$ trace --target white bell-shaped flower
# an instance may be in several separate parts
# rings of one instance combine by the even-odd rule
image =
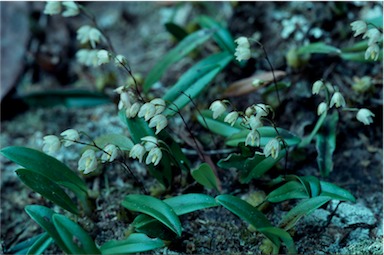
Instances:
[[[62,9],[61,2],[59,1],[47,1],[47,2],[44,9],[43,13],[49,15],[53,15],[58,14],[60,13]]]
[[[351,26],[352,31],[355,31],[354,37],[358,36],[358,35],[366,33],[367,29],[367,24],[366,22],[361,20],[356,20],[358,21],[355,21],[350,24]]]
[[[267,143],[263,150],[263,154],[267,157],[271,156],[272,158],[277,159],[278,156],[281,149],[280,143],[278,139],[274,138]]]
[[[146,151],[144,146],[140,144],[135,144],[132,148],[129,154],[129,157],[133,158],[137,158],[141,164],[144,154],[145,156]]]
[[[372,117],[376,116],[369,110],[365,108],[363,108],[359,110],[356,115],[357,120],[361,122],[365,125],[369,125],[374,122],[373,121]]]
[[[234,54],[235,56],[238,61],[246,60],[250,59],[251,55],[250,46],[248,39],[245,37],[239,37],[239,38],[234,41],[238,44],[238,45]]]
[[[156,108],[154,104],[150,103],[144,103],[146,104],[142,105],[138,113],[138,117],[142,118],[143,116],[145,120],[146,121],[147,121],[153,117],[155,116],[156,112]]]
[[[60,134],[65,140],[63,144],[66,148],[67,147],[71,145],[74,144],[75,141],[79,141],[80,137],[79,132],[74,129],[67,129]]]
[[[224,103],[222,101],[218,100],[215,100],[211,105],[209,109],[212,110],[213,114],[212,116],[214,120],[215,119],[217,118],[221,115],[226,111],[226,107]]]
[[[95,151],[91,149],[87,149],[82,155],[78,163],[78,169],[79,171],[83,171],[83,174],[87,174],[92,172],[96,170],[98,163],[96,157]]]
[[[164,100],[160,98],[156,98],[150,101],[150,103],[154,105],[156,110],[155,115],[160,114],[165,110],[166,104]]]
[[[232,127],[235,124],[239,116],[238,112],[236,111],[234,111],[230,113],[224,118],[224,122],[229,123]]]
[[[108,51],[104,50],[99,50],[97,53],[98,61],[98,65],[106,64],[110,62],[110,55]]]
[[[380,49],[378,45],[378,44],[375,43],[375,44],[370,45],[367,49],[365,53],[365,58],[366,60],[371,59],[375,61],[377,61],[380,53]]]
[[[61,4],[65,7],[65,11],[62,14],[62,16],[67,17],[75,16],[79,14],[80,11],[78,5],[73,1],[66,1]]]
[[[115,60],[114,59],[115,66],[119,67],[127,65],[127,63],[128,63],[126,58],[123,55],[119,54],[120,55],[116,55]]]
[[[251,130],[248,134],[245,141],[245,145],[248,146],[259,146],[260,144],[260,136],[259,132],[255,130]]]
[[[382,40],[382,33],[376,28],[371,28],[364,34],[363,39],[367,38],[368,36],[368,45],[370,46],[377,43],[381,40]]]
[[[324,102],[323,102],[319,104],[317,110],[317,114],[320,115],[324,113],[327,109],[328,107],[326,103]]]
[[[103,149],[104,151],[102,155],[101,160],[104,163],[108,161],[111,162],[118,156],[118,149],[115,145],[111,144],[109,144]]]
[[[156,131],[155,134],[157,134],[166,127],[168,123],[167,119],[164,115],[160,114],[159,114],[155,116],[150,120],[149,125],[150,128],[156,127]]]
[[[135,118],[137,115],[140,109],[141,105],[139,102],[135,102],[131,107],[127,108],[126,113],[127,118]]]
[[[330,104],[330,108],[331,108],[335,105],[337,108],[341,107],[345,107],[346,105],[345,99],[344,99],[343,95],[339,92],[335,92],[332,97],[331,100]]]
[[[57,136],[53,135],[48,135],[43,137],[43,149],[42,147],[43,152],[47,153],[48,154],[52,154],[60,149],[61,145],[60,139]]]
[[[161,149],[157,148],[159,147],[153,147],[149,152],[146,158],[146,164],[148,165],[152,163],[153,163],[155,167],[160,161],[162,157],[162,154]]]
[[[324,85],[324,83],[320,80],[319,80],[315,82],[312,87],[312,94],[314,95],[319,94],[319,93],[321,89]]]
[[[102,36],[101,32],[97,29],[87,25],[84,25],[77,30],[77,39],[83,44],[89,42],[90,42],[91,45],[93,49],[94,48],[96,47],[96,43],[99,43]]]
[[[145,149],[147,150],[145,151],[149,151],[153,148],[158,146],[158,139],[156,137],[152,136],[146,136],[141,138],[141,141],[143,141]]]

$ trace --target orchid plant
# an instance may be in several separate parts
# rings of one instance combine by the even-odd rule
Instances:
[[[53,157],[61,148],[79,144],[85,146],[78,161],[78,171],[83,175],[102,174],[103,164],[117,163],[122,165],[142,188],[142,194],[128,194],[121,203],[125,208],[140,213],[131,224],[128,237],[123,240],[112,240],[103,244],[96,244],[90,235],[70,218],[43,206],[29,205],[25,210],[45,231],[24,250],[29,253],[46,249],[54,241],[65,253],[84,254],[109,254],[136,253],[164,247],[167,243],[181,236],[182,228],[179,216],[191,212],[221,205],[242,219],[265,236],[268,242],[264,242],[262,249],[279,254],[283,243],[288,253],[296,253],[294,242],[288,231],[302,218],[333,199],[354,202],[355,198],[346,190],[312,176],[298,176],[291,174],[284,164],[284,173],[270,182],[274,189],[256,206],[233,195],[222,194],[217,166],[223,169],[238,169],[238,182],[247,183],[266,175],[283,159],[288,160],[288,153],[298,147],[309,146],[312,139],[316,137],[318,149],[323,143],[334,148],[335,144],[334,132],[323,134],[322,126],[334,131],[338,117],[337,110],[330,114],[331,108],[357,112],[356,119],[366,125],[372,124],[374,115],[369,109],[347,108],[345,99],[338,88],[322,80],[316,81],[312,88],[312,94],[326,97],[318,106],[317,113],[320,117],[312,132],[302,139],[289,131],[277,126],[273,106],[261,102],[253,104],[241,111],[229,100],[217,99],[205,110],[198,109],[194,101],[222,70],[231,63],[238,65],[252,58],[252,39],[242,36],[235,40],[226,28],[211,18],[202,15],[197,21],[202,29],[188,35],[153,68],[141,86],[136,80],[127,58],[115,52],[106,34],[96,24],[81,26],[77,31],[77,40],[88,49],[80,49],[76,55],[77,61],[83,65],[96,68],[113,62],[118,68],[123,68],[133,80],[132,84],[119,86],[115,90],[120,98],[117,108],[122,121],[127,125],[130,137],[119,134],[107,134],[93,139],[83,131],[72,129],[65,130],[58,135],[51,134],[44,136],[42,151],[21,147],[8,147],[1,150],[1,154],[25,168],[16,171],[21,180],[28,186],[67,211],[80,217],[90,217],[94,203],[85,181],[65,165]],[[191,176],[193,181],[220,194],[215,197],[206,194],[189,193],[162,199],[148,193],[140,178],[135,175],[128,162],[134,160],[145,164],[150,174],[171,192],[176,177]],[[169,89],[162,98],[149,98],[148,92],[154,83],[159,80],[169,67],[213,37],[220,50],[198,62],[183,74],[175,85]],[[210,132],[225,137],[225,147],[231,147],[231,153],[214,164],[205,160],[206,151],[183,116],[183,108],[190,103],[195,105],[197,121]],[[166,128],[175,116],[179,116],[193,142],[193,146],[202,162],[194,168],[181,146]],[[356,36],[362,34],[369,39],[366,56],[376,61],[379,55],[377,49],[382,36],[377,28],[367,29],[367,24],[360,20],[351,24]],[[279,226],[273,226],[261,209],[266,203],[277,203],[291,199],[300,199],[297,205],[282,218]],[[48,15],[76,16],[81,13],[94,20],[87,10],[77,2],[47,2],[43,12]],[[328,175],[332,168],[332,149],[324,151],[319,150],[318,164],[322,175]],[[73,192],[79,200],[80,209],[68,193],[68,189]],[[316,51],[327,51],[330,47],[316,45]],[[270,63],[268,56],[264,50],[266,59]]]

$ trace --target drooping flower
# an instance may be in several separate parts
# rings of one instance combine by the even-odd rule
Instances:
[[[254,129],[248,133],[248,134],[245,141],[245,145],[248,146],[259,146],[260,144],[260,135],[258,131]]]
[[[167,118],[163,115],[161,114],[157,114],[159,115],[155,115],[150,121],[149,126],[151,128],[156,127],[156,131],[155,134],[157,134],[167,126],[168,124]]]
[[[365,53],[365,58],[366,60],[371,59],[375,61],[377,61],[380,53],[380,49],[378,45],[376,43],[371,45],[367,48],[367,49]]]
[[[127,64],[127,60],[123,55],[119,54],[120,55],[116,55],[115,60],[114,59],[115,66],[119,67],[123,66]]]
[[[60,149],[61,145],[60,139],[57,136],[53,135],[48,135],[43,137],[43,146],[42,150],[46,153],[48,154],[52,154]]]
[[[89,42],[91,42],[90,43],[93,49],[94,48],[96,47],[96,43],[99,43],[102,36],[101,32],[97,29],[87,25],[84,25],[77,30],[77,39],[83,44]]]
[[[110,55],[108,51],[104,50],[99,50],[97,53],[98,61],[98,65],[106,64],[109,63],[110,59]]]
[[[239,45],[236,48],[235,54],[234,54],[237,60],[239,61],[246,60],[250,59],[251,55],[250,46],[248,39],[245,37],[240,37],[234,41]]]
[[[148,165],[152,163],[153,163],[155,167],[160,161],[162,157],[162,153],[160,148],[156,147],[153,147],[149,152],[146,158],[146,164]]]
[[[62,10],[61,3],[60,1],[48,1],[45,6],[43,13],[48,15],[52,15],[59,14],[61,11]]]
[[[269,157],[270,155],[275,159],[277,158],[281,149],[280,143],[278,139],[274,138],[267,143],[263,150],[265,157]]]
[[[324,102],[323,102],[319,104],[317,110],[317,114],[320,115],[326,111],[327,109],[327,104]]]
[[[238,112],[236,111],[234,111],[230,113],[224,118],[224,122],[229,123],[232,127],[235,124],[239,116]]]
[[[77,50],[76,57],[78,62],[86,66],[94,66],[94,67],[98,66],[98,63],[97,50],[92,50],[82,49],[78,51]]]
[[[67,17],[75,16],[79,14],[80,11],[78,5],[73,1],[66,1],[61,4],[66,8],[65,10],[62,14],[62,16]]]
[[[324,85],[324,83],[320,80],[319,80],[315,82],[312,87],[312,94],[314,95],[319,94],[319,93],[321,89]]]
[[[249,126],[250,126],[252,130],[254,130],[264,125],[263,124],[261,121],[260,117],[257,115],[255,116],[253,115],[248,118],[247,116],[247,124],[249,124]]]
[[[102,155],[101,160],[104,163],[108,161],[111,162],[118,156],[118,149],[115,145],[111,144],[109,144],[103,149],[104,151]]]
[[[129,157],[134,158],[140,159],[139,160],[140,164],[141,163],[144,155],[145,155],[146,151],[144,146],[140,144],[135,144],[132,148],[129,154]]]
[[[74,144],[74,141],[78,141],[80,138],[79,132],[74,129],[68,129],[64,131],[59,135],[63,136],[63,137],[66,141],[65,140],[63,144],[66,148],[67,147],[71,145]]]
[[[335,92],[332,97],[331,100],[330,104],[330,108],[331,108],[335,105],[337,108],[341,107],[345,107],[346,105],[345,99],[344,98],[340,92]]]
[[[144,146],[146,151],[150,151],[153,148],[158,146],[158,139],[156,137],[152,136],[144,136],[146,137],[142,137],[141,140],[142,141],[144,142]]]
[[[351,27],[352,31],[355,31],[354,37],[358,36],[358,35],[366,33],[367,29],[367,24],[366,22],[361,20],[356,20],[358,21],[355,21],[350,24],[352,28]]]
[[[131,107],[131,101],[129,92],[122,92],[120,95],[120,100],[118,105],[118,109],[120,110],[124,108],[128,109],[129,108]]]
[[[138,113],[140,109],[141,105],[139,102],[135,102],[131,107],[127,108],[126,113],[127,118],[135,118]]]
[[[263,104],[256,104],[258,105],[254,106],[256,111],[256,115],[260,117],[263,117],[268,115],[269,114],[269,110],[267,105]]]
[[[164,100],[160,98],[156,98],[150,101],[150,103],[154,105],[156,110],[155,115],[160,114],[165,110],[166,104]]]
[[[146,104],[142,105],[138,113],[138,117],[142,118],[143,116],[145,120],[146,121],[147,121],[153,117],[154,117],[156,113],[156,109],[154,104],[150,103],[144,103]]]
[[[363,108],[359,110],[356,115],[357,120],[365,124],[365,125],[369,125],[374,122],[373,121],[372,117],[376,116],[369,110],[365,108]]]
[[[211,104],[209,109],[213,111],[213,119],[215,119],[221,115],[226,111],[226,107],[224,103],[218,99]]]
[[[83,174],[87,174],[96,170],[98,164],[97,163],[96,155],[94,150],[90,149],[87,149],[82,155],[78,163],[78,169],[79,171],[83,171]]]
[[[368,45],[370,46],[379,42],[382,37],[382,33],[376,28],[371,28],[363,35],[363,39],[367,38],[368,36]]]

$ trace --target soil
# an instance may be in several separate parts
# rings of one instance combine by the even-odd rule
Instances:
[[[374,123],[366,127],[356,120],[353,112],[340,112],[333,170],[328,177],[321,177],[316,162],[316,151],[314,141],[302,151],[294,152],[287,165],[288,172],[299,175],[312,175],[348,190],[358,199],[355,203],[332,201],[301,220],[291,232],[299,254],[383,254],[383,170],[383,139],[382,62],[360,63],[316,55],[302,69],[293,69],[286,65],[285,56],[291,47],[320,40],[340,48],[350,45],[354,40],[349,25],[352,21],[375,15],[383,9],[380,3],[368,2],[359,3],[313,2],[187,2],[183,3],[163,2],[83,2],[85,6],[94,14],[100,25],[110,38],[117,52],[126,56],[135,74],[146,75],[160,58],[176,44],[162,24],[174,14],[174,21],[183,27],[200,14],[206,14],[227,24],[234,38],[260,33],[260,39],[275,70],[285,71],[288,75],[281,81],[290,83],[290,87],[280,93],[281,103],[277,102],[276,96],[266,96],[262,89],[230,100],[240,110],[256,102],[266,102],[276,107],[277,125],[302,137],[310,132],[317,118],[316,109],[320,99],[311,95],[311,87],[314,81],[323,78],[339,87],[351,107],[367,107],[375,114]],[[50,17],[40,14],[44,7],[44,3],[31,2],[22,7],[30,21],[29,42],[24,50],[25,61],[2,54],[2,63],[17,61],[19,65],[14,71],[14,85],[2,101],[1,148],[12,145],[41,149],[43,135],[57,134],[70,127],[83,131],[94,137],[109,133],[130,134],[117,115],[117,103],[85,107],[70,108],[58,105],[50,107],[28,106],[16,97],[29,92],[57,88],[83,88],[107,94],[116,102],[113,89],[123,84],[127,78],[112,67],[84,68],[77,63],[74,55],[79,46],[76,41],[76,29],[89,21],[84,17],[64,18],[58,15]],[[193,254],[234,253],[261,254],[264,238],[257,232],[251,231],[245,222],[222,207],[216,207],[181,216],[183,235],[167,247],[149,253]],[[79,219],[80,223],[92,236],[99,246],[112,239],[124,239],[135,215],[122,207],[121,202],[127,194],[141,193],[141,186],[117,164],[105,165],[101,175],[85,178],[90,189],[97,193],[96,208],[92,219]],[[15,244],[43,232],[24,212],[24,206],[31,204],[44,205],[64,214],[63,210],[49,202],[23,185],[14,172],[18,167],[1,155],[1,239],[4,254]],[[215,83],[196,100],[198,109],[206,109],[212,101],[216,100],[231,83],[255,74],[270,72],[270,67],[260,50],[259,56],[242,68],[232,64],[216,77]],[[282,164],[271,170],[266,177],[246,185],[238,183],[236,171],[218,170],[223,187],[222,193],[245,197],[262,189],[262,184],[279,174],[283,168]],[[147,173],[144,165],[131,161],[135,174],[146,188],[162,198],[182,194],[181,189],[165,190]],[[195,60],[192,54],[171,69],[147,96],[161,95]],[[73,169],[77,169],[80,144],[60,150],[55,156]],[[295,205],[294,201],[269,206],[265,213],[274,225]],[[203,137],[208,137],[206,130],[195,121],[193,107],[183,111],[185,119],[192,124],[194,134],[207,146]],[[364,93],[356,93],[351,87],[354,77],[371,76],[375,82],[371,89]],[[283,24],[294,17],[304,22],[286,37]],[[201,192],[214,196],[219,194],[193,184],[188,191]],[[309,28],[320,28],[320,39],[311,34]],[[61,253],[53,244],[45,253],[53,254]],[[216,48],[211,42],[200,54],[205,54]],[[210,155],[211,161],[216,162],[227,154]],[[14,3],[2,3],[2,7],[6,4],[11,16]],[[200,162],[196,154],[190,156],[195,166]],[[186,131],[182,128],[172,128],[176,135]],[[187,144],[180,144],[190,152],[192,148]],[[216,142],[222,145],[223,140],[216,136]],[[20,74],[20,66],[24,67],[24,72]]]

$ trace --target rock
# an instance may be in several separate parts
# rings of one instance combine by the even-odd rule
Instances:
[[[367,225],[374,225],[377,221],[372,211],[361,202],[359,201],[355,204],[345,203],[341,203],[338,208],[336,214],[339,216],[332,219],[332,223],[340,227],[346,227],[354,225],[362,224]],[[332,200],[331,205],[332,211],[337,206],[338,202]]]

